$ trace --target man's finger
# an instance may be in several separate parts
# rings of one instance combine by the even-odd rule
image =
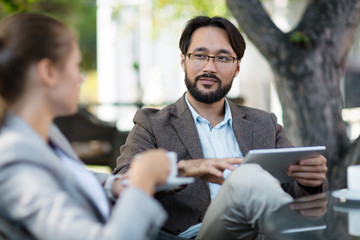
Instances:
[[[327,168],[326,165],[308,166],[293,165],[289,166],[288,170],[292,172],[321,172],[325,173],[327,172]]]
[[[304,186],[313,187],[318,187],[324,182],[320,180],[316,180],[302,179],[296,179],[296,183],[297,182],[302,185]]]
[[[303,159],[299,161],[299,165],[319,165],[326,164],[326,159],[325,157],[321,155],[316,155],[318,156],[314,156],[307,158]]]
[[[297,179],[302,179],[315,180],[319,180],[323,181],[327,178],[326,177],[325,173],[309,172],[288,172],[288,175]]]

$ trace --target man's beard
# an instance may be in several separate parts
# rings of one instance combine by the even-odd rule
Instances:
[[[230,90],[232,86],[233,80],[233,78],[229,84],[222,86],[222,81],[216,76],[212,74],[203,74],[196,77],[195,76],[195,80],[193,83],[189,80],[186,70],[185,73],[185,83],[188,90],[192,97],[196,100],[203,103],[210,104],[217,102],[227,95],[226,94],[230,91]],[[215,80],[218,84],[218,86],[216,90],[212,92],[205,93],[201,92],[197,86],[198,80],[203,77],[206,78],[211,78]],[[205,88],[209,88],[212,86],[206,85],[204,85]]]

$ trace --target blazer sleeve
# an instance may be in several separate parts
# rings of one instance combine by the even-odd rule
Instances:
[[[132,160],[135,155],[144,151],[157,148],[156,141],[151,127],[151,123],[144,110],[138,110],[134,117],[134,122],[135,124],[133,128],[130,132],[124,145],[120,147],[120,156],[116,159],[117,165],[113,173],[123,173],[127,172],[130,166]]]
[[[284,129],[281,125],[277,123],[277,118],[275,114],[271,113],[270,115],[276,131],[276,136],[275,141],[276,139],[275,146],[277,148],[294,147],[290,142],[287,137]]]
[[[0,206],[5,209],[10,217],[19,221],[31,232],[36,239],[53,239],[55,240],[72,239],[150,239],[160,228],[166,217],[166,213],[158,202],[137,188],[130,188],[125,191],[115,205],[111,216],[106,223],[99,220],[95,213],[93,208],[87,207],[75,198],[70,196],[64,187],[61,186],[56,178],[43,167],[32,164],[14,164],[1,169],[0,180]]]

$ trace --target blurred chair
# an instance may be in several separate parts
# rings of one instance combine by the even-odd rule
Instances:
[[[78,111],[75,115],[56,118],[55,122],[63,133],[71,143],[80,158],[88,165],[96,165],[109,166],[113,170],[116,165],[116,159],[119,155],[119,147],[124,144],[128,135],[128,132],[122,132],[117,129],[115,123],[104,122],[91,113],[84,107],[80,107]]]

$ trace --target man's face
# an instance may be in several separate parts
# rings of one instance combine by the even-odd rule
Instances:
[[[234,62],[224,63],[217,61],[212,58],[207,61],[199,61],[195,60],[195,55],[199,56],[204,55],[213,56],[236,57],[236,55],[232,48],[225,30],[217,27],[201,27],[194,31],[192,35],[191,40],[187,53],[191,54],[190,58],[182,54],[181,64],[185,73],[185,83],[189,93],[194,99],[200,102],[210,104],[218,101],[225,97],[231,88],[234,77],[236,77],[239,72],[240,66],[240,61],[235,60]]]

